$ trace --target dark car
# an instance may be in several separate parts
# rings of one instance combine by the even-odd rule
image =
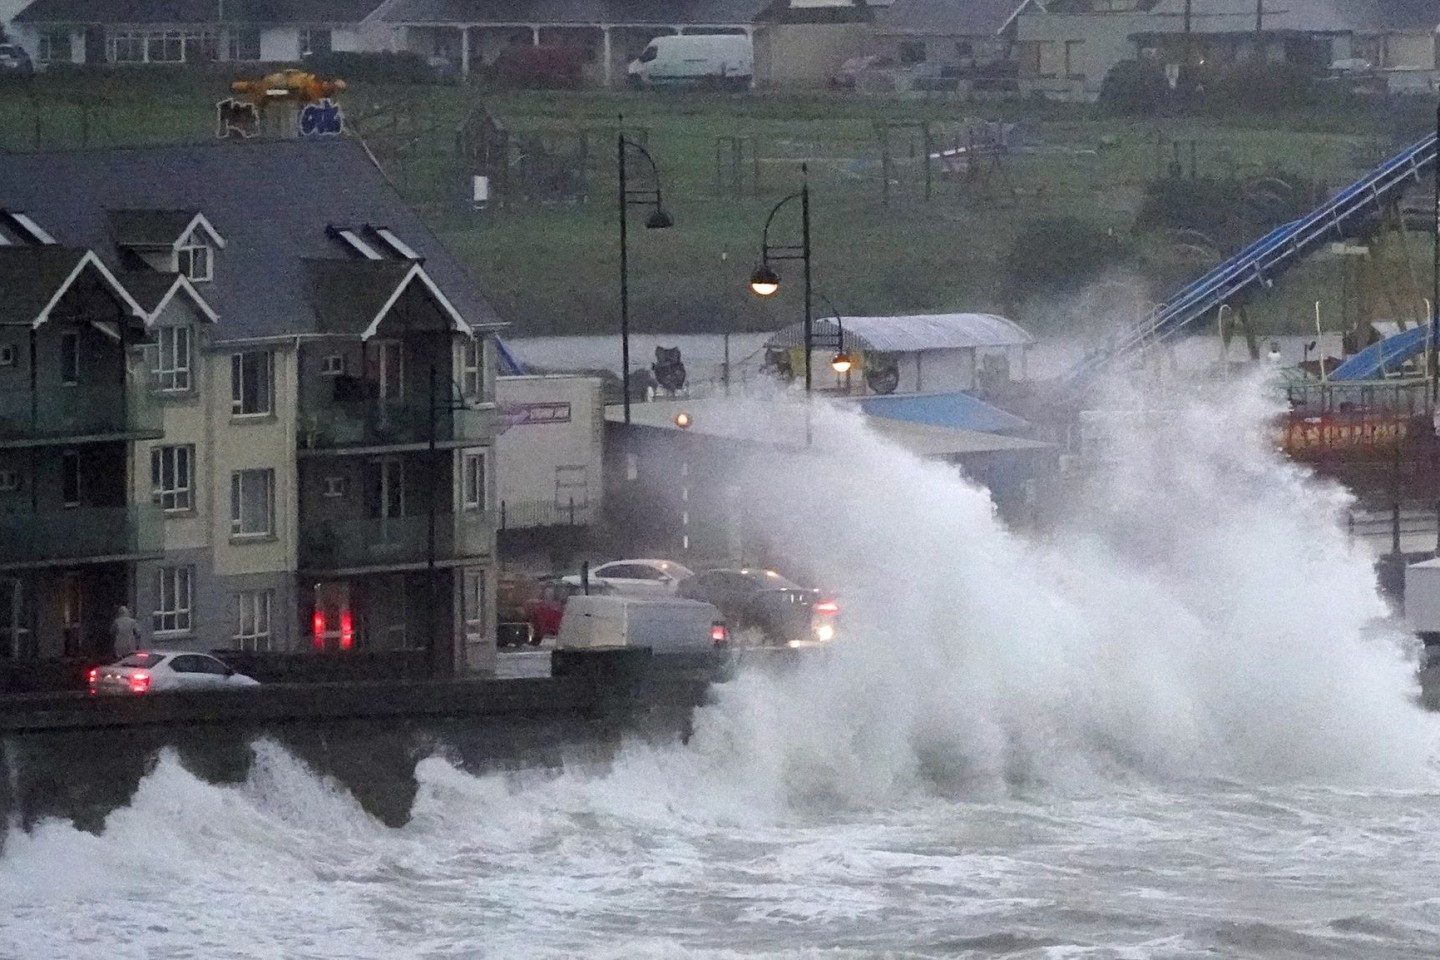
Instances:
[[[818,590],[802,587],[771,570],[756,568],[707,570],[680,581],[676,591],[679,596],[710,603],[718,608],[736,634],[748,631],[758,631],[767,643],[795,645],[830,641],[835,637],[838,604]]]

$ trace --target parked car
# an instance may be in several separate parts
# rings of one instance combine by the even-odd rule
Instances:
[[[694,574],[689,568],[672,561],[653,559],[614,560],[592,568],[589,573],[590,582],[602,584],[617,594],[647,596],[674,595],[677,583]],[[581,578],[577,573],[563,578],[566,583],[577,586],[581,585]]]
[[[729,631],[719,610],[711,604],[677,597],[644,597],[594,594],[573,596],[568,600],[562,621],[556,649],[580,649],[626,647],[647,647],[656,655],[707,653],[729,650]]]
[[[12,43],[0,43],[0,75],[28,75],[34,72],[33,62],[27,53],[20,45]]]
[[[580,584],[567,582],[566,578],[556,577],[541,581],[535,596],[526,602],[527,617],[531,630],[531,643],[537,645],[550,636],[558,636],[564,612],[569,600],[584,590]],[[607,595],[614,592],[607,583],[591,581],[590,590],[592,595]]]
[[[750,37],[738,34],[695,34],[656,37],[627,68],[630,84],[638,86],[705,86],[741,90],[749,88],[753,77],[753,43]]]
[[[239,673],[217,658],[207,654],[182,651],[153,650],[136,652],[113,664],[92,669],[88,676],[89,690],[92,695],[108,694],[135,695],[167,691],[204,691],[259,686],[258,681]]]
[[[802,587],[772,570],[753,568],[707,570],[686,579],[678,585],[677,595],[710,603],[717,607],[737,634],[750,630],[759,631],[766,643],[796,645],[814,642],[827,642],[835,638],[839,609],[838,604],[820,591]]]
[[[896,65],[892,57],[880,55],[867,55],[850,58],[844,61],[829,78],[830,86],[837,89],[855,89],[859,82],[861,75],[868,71],[890,69]]]

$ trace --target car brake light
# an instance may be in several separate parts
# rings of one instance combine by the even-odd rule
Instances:
[[[87,679],[89,684],[93,685],[97,683],[99,675],[99,668],[97,667],[88,671]]]
[[[712,624],[710,635],[712,642],[715,646],[723,646],[728,644],[728,631],[725,625],[719,621]]]
[[[818,602],[814,607],[814,612],[825,615],[837,615],[839,610],[838,603],[832,600]]]
[[[138,671],[131,674],[129,680],[129,684],[130,688],[133,693],[142,693],[148,691],[151,680],[151,675],[145,671]]]
[[[350,611],[346,610],[341,612],[340,621],[340,646],[342,650],[348,650],[352,648],[354,639],[352,615]]]
[[[314,613],[312,619],[313,644],[316,649],[323,649],[324,643],[324,636],[326,624],[326,619],[323,611],[318,609]]]

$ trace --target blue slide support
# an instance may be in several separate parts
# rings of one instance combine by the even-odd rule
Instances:
[[[1433,133],[1406,148],[1334,196],[1305,217],[1277,227],[1173,295],[1151,318],[1125,332],[1117,342],[1079,362],[1064,379],[1072,387],[1081,387],[1112,364],[1150,345],[1174,336],[1256,285],[1269,286],[1273,279],[1327,241],[1345,236],[1343,228],[1380,209],[1385,202],[1401,195],[1409,181],[1418,180],[1423,170],[1436,161],[1436,138]],[[1386,358],[1385,363],[1399,362]]]

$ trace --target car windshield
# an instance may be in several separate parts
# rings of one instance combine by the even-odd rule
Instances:
[[[741,572],[759,589],[783,590],[799,590],[803,588],[774,571],[764,570],[746,570]]]
[[[148,668],[154,667],[165,659],[165,655],[151,652],[141,652],[130,655],[118,662],[117,666],[127,667]]]

